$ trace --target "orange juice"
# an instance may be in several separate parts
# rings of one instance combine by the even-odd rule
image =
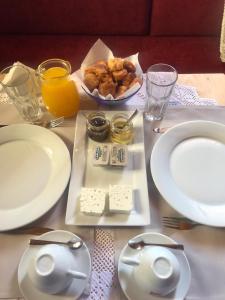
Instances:
[[[42,94],[43,100],[47,108],[51,114],[57,117],[63,116],[66,117],[70,117],[75,115],[79,109],[79,95],[74,81],[70,80],[68,75],[68,70],[62,67],[52,67],[42,72]]]

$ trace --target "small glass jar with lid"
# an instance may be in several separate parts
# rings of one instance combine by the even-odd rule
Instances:
[[[94,140],[99,142],[103,141],[108,137],[110,130],[110,125],[109,120],[108,120],[103,112],[93,112],[88,115],[86,124],[87,128],[87,132],[89,137]]]
[[[124,113],[117,113],[112,117],[111,124],[111,138],[112,142],[122,144],[128,144],[132,143],[134,135],[133,124],[132,122],[127,122],[129,117],[129,116]]]

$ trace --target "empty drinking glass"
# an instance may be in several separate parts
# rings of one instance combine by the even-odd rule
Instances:
[[[20,65],[14,65],[8,67],[4,69],[0,72],[0,83],[10,99],[11,99],[13,103],[24,120],[25,120],[31,123],[34,123],[40,120],[42,114],[41,110],[37,96],[36,86],[28,68],[24,67]]]
[[[161,120],[163,117],[171,94],[178,77],[177,70],[176,72],[175,68],[166,64],[160,63],[151,66],[147,71],[146,86],[148,99],[147,99],[145,112],[144,115],[146,120],[152,121]]]

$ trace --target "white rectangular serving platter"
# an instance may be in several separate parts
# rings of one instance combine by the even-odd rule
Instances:
[[[150,224],[150,210],[148,194],[144,145],[143,120],[143,115],[139,112],[133,121],[134,129],[134,140],[132,144],[128,146],[128,163],[126,167],[98,166],[94,166],[92,162],[93,152],[93,147],[98,143],[88,138],[86,130],[86,120],[83,114],[88,115],[89,111],[79,111],[76,121],[73,155],[71,176],[69,188],[65,223],[68,225],[93,226],[142,226]],[[80,212],[79,198],[82,187],[95,188],[103,188],[107,193],[110,184],[123,185],[132,185],[133,189],[134,209],[128,214],[111,214],[107,213],[101,216],[92,216],[84,214]],[[104,111],[108,119],[111,120],[112,116],[119,111]],[[131,111],[122,111],[128,115],[132,113]]]

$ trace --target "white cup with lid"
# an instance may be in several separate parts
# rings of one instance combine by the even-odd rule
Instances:
[[[70,249],[64,246],[52,244],[42,246],[35,256],[31,261],[28,270],[28,275],[35,286],[41,291],[50,294],[56,294],[67,288],[71,284],[73,279],[79,279],[83,280],[87,278],[87,275],[81,272],[76,271],[76,259]]]
[[[158,246],[149,246],[151,247],[146,247],[138,253],[138,255],[133,258],[129,257],[122,257],[122,262],[129,265],[133,267],[133,271],[132,273],[134,280],[140,289],[145,293],[149,293],[156,294],[162,296],[167,295],[176,289],[180,278],[180,268],[178,260],[176,257],[169,249]]]

